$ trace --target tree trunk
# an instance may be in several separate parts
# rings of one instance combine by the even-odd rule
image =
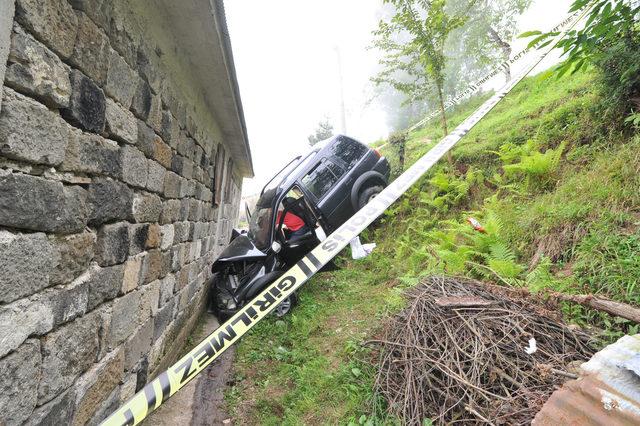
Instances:
[[[553,292],[552,295],[561,300],[575,303],[600,311],[632,321],[636,323],[640,323],[640,309],[634,307],[627,304],[606,299],[598,298],[591,295],[573,295]]]
[[[508,61],[510,57],[512,50],[510,44],[503,40],[500,36],[496,30],[489,26],[488,31],[488,36],[491,41],[495,44],[502,50],[503,56],[504,61]],[[510,66],[506,64],[505,70],[506,82],[511,80]]]
[[[440,111],[442,124],[444,134],[445,138],[448,134],[447,121],[445,111],[443,93],[441,84],[437,84]],[[452,155],[450,149],[447,153],[447,161],[452,167],[454,163]]]

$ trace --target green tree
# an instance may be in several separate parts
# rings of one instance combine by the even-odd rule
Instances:
[[[640,27],[638,20],[640,13],[640,2],[633,0],[575,0],[568,12],[575,12],[589,7],[586,23],[582,29],[569,31],[562,35],[557,45],[568,58],[553,70],[559,78],[568,72],[572,74],[591,64],[598,70],[605,111],[620,116],[628,114],[634,106],[637,110],[640,106],[640,56],[637,52],[640,48]],[[528,31],[520,37],[533,37],[528,46],[536,46],[540,49],[550,44],[559,32]]]
[[[463,13],[451,14],[446,11],[446,0],[382,0],[387,4],[391,4],[396,10],[390,21],[380,21],[378,28],[374,32],[374,40],[373,45],[385,53],[380,62],[384,69],[372,80],[377,84],[388,84],[407,95],[409,103],[435,95],[439,106],[443,131],[448,135],[448,129],[444,106],[444,95],[445,69],[447,58],[445,54],[445,43],[450,33],[464,24],[466,17]],[[470,8],[476,0],[470,0],[468,4]]]
[[[464,58],[472,58],[477,67],[483,67],[487,65],[491,65],[508,60],[512,52],[511,40],[515,37],[517,19],[531,4],[532,0],[478,0],[473,7],[469,8],[466,0],[449,0],[449,7],[453,13],[466,13],[467,19],[464,26],[457,30],[454,35],[450,38],[450,42],[460,44],[458,49]],[[505,70],[506,79],[510,80],[511,76],[509,66]]]
[[[315,134],[309,135],[308,138],[309,144],[312,146],[323,140],[330,138],[333,134],[333,127],[327,118],[323,119],[325,120],[319,122],[318,127],[315,131]]]

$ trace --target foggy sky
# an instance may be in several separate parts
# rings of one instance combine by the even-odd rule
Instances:
[[[374,103],[366,105],[373,93],[373,86],[369,79],[375,74],[380,53],[369,49],[373,37],[371,33],[377,26],[382,0],[273,0],[268,2],[255,0],[226,0],[225,5],[228,24],[252,153],[256,178],[244,180],[243,195],[255,194],[271,176],[292,158],[308,149],[307,136],[312,133],[323,118],[328,117],[336,131],[340,131],[340,107],[339,84],[336,45],[341,53],[347,121],[347,134],[367,144],[388,135],[383,110]],[[533,5],[521,18],[518,27],[520,32],[533,29],[547,29],[561,20],[571,4],[570,0],[534,0]],[[514,52],[527,43],[523,39],[514,42]],[[489,85],[500,86],[500,80]]]

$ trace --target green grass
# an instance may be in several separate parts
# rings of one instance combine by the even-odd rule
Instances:
[[[249,424],[361,424],[396,423],[384,418],[372,388],[375,372],[368,348],[362,344],[373,337],[385,316],[402,308],[402,290],[418,282],[420,277],[435,272],[464,275],[504,285],[527,287],[533,291],[551,290],[582,294],[591,293],[640,306],[640,137],[612,131],[597,112],[598,94],[590,72],[559,80],[537,76],[526,79],[461,141],[453,152],[454,166],[442,161],[386,212],[376,229],[363,232],[363,239],[379,244],[372,256],[360,261],[340,260],[343,270],[316,276],[300,291],[301,302],[290,317],[277,321],[273,317],[262,322],[240,343],[235,366],[237,381],[226,397],[237,421]],[[638,332],[638,325],[570,304],[560,305],[567,320],[594,330],[604,344],[626,333]],[[406,150],[406,167],[429,150],[443,135],[436,121],[409,135]],[[449,127],[453,129],[490,95],[483,95],[463,104],[449,114]],[[393,146],[376,143],[390,160],[396,174],[400,172]],[[465,221],[471,216],[479,220],[487,230],[486,235],[475,231]]]

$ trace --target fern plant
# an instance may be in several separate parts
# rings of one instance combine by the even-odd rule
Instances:
[[[532,152],[521,155],[519,162],[514,164],[505,164],[503,167],[506,177],[519,177],[524,175],[525,179],[525,185],[530,189],[546,187],[553,179],[566,145],[566,142],[562,142],[556,149],[548,149],[543,153],[539,151]]]

